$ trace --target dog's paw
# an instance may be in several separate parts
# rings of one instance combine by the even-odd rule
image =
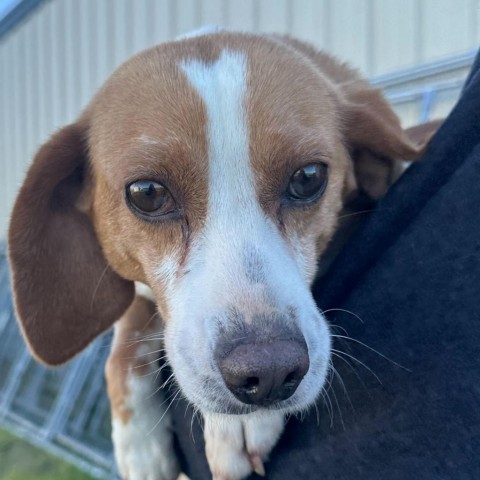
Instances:
[[[227,415],[205,414],[205,441],[207,458],[214,480],[239,480],[247,476],[254,471],[260,475],[265,476],[264,463],[267,459],[270,452],[277,442],[284,427],[284,418],[281,412],[268,411],[246,415]]]
[[[123,480],[175,480],[181,472],[173,447],[173,440],[171,432],[161,428],[158,433],[153,432],[147,436],[147,432],[152,428],[151,424],[145,430],[130,420],[126,424],[114,420],[112,434],[114,438],[115,454],[120,475]]]
[[[150,377],[129,376],[128,380],[129,394],[126,405],[128,414],[123,419],[112,417],[112,437],[115,455],[120,475],[123,480],[176,480],[180,472],[180,467],[174,450],[170,416],[161,391],[155,395]]]

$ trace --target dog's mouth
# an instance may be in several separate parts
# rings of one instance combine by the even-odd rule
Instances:
[[[289,409],[289,402],[276,402],[265,406],[255,405],[250,405],[230,404],[224,409],[215,412],[213,413],[236,415],[245,415],[260,411],[266,411],[264,410],[273,411],[277,410],[281,411]]]

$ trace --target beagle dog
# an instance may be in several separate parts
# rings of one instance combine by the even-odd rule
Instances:
[[[386,100],[350,67],[300,41],[286,36],[215,32],[158,45],[134,56],[112,74],[75,123],[60,130],[38,151],[18,195],[10,223],[9,246],[16,310],[23,333],[35,358],[51,366],[66,362],[115,323],[113,345],[106,372],[113,419],[113,443],[121,476],[129,480],[174,480],[181,470],[174,454],[168,407],[177,395],[183,395],[203,418],[207,456],[214,480],[239,480],[253,471],[264,475],[264,462],[282,432],[285,415],[306,411],[321,395],[329,369],[331,341],[327,322],[312,298],[310,288],[347,202],[361,190],[374,199],[382,196],[401,171],[401,161],[418,159],[421,152],[404,131]],[[179,390],[168,394],[156,378],[160,355],[170,364]]]

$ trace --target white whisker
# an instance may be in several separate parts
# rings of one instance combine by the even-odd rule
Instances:
[[[169,410],[175,400],[181,392],[182,391],[178,388],[172,400],[161,417],[156,423],[153,427],[147,434],[147,436],[149,436],[161,422]]]
[[[405,370],[409,372],[412,372],[409,369],[399,364],[383,354],[373,348],[358,340],[348,336],[339,335],[335,334],[332,334],[332,337],[340,338],[352,341],[363,346],[373,352],[377,354],[381,357],[390,362],[396,366]]]
[[[350,213],[342,215],[339,216],[338,219],[341,219],[353,216],[369,213],[373,212],[376,209],[367,209],[369,210],[364,210]]]
[[[344,432],[346,429],[343,417],[339,403],[334,389],[332,387],[332,392],[340,417],[340,419]]]
[[[100,286],[101,282],[103,279],[110,266],[108,263],[107,265],[101,274],[93,293],[90,307],[92,309],[96,295]]]
[[[149,362],[137,365],[136,365],[132,368],[139,368],[146,367],[153,364],[157,363],[167,357],[165,354],[164,356],[157,358]]]
[[[368,395],[370,395],[368,389],[357,371],[351,363],[346,359],[339,355],[336,355],[336,357],[343,361],[345,363],[346,363],[356,376],[359,381],[367,392]]]
[[[333,408],[333,406],[329,395],[326,389],[324,387],[322,390],[322,397],[323,397],[325,401],[325,405],[329,414],[330,420],[330,428],[332,428],[334,423]]]
[[[332,365],[332,368],[336,377],[337,377],[339,381],[351,407],[354,413],[356,411],[349,395],[345,384],[340,374]]]
[[[348,353],[333,349],[331,350],[332,354],[337,356],[341,355],[345,355],[361,365],[374,376],[381,385],[383,385],[383,384],[379,378],[369,367],[359,360],[352,355],[348,354]]]
[[[349,310],[340,308],[329,308],[331,309],[323,310],[322,309],[321,313],[324,314],[331,312],[337,311],[350,314],[356,318],[363,324],[364,322],[360,317],[360,316]]]

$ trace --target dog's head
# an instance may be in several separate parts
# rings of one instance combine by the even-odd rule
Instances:
[[[314,400],[322,388],[329,367],[330,343],[328,327],[309,290],[318,262],[334,232],[343,203],[360,187],[374,197],[383,194],[395,175],[395,158],[414,159],[419,153],[404,134],[394,113],[380,95],[348,68],[292,39],[220,33],[164,44],[141,53],[121,66],[107,81],[77,122],[57,132],[38,152],[18,196],[11,221],[9,245],[17,313],[31,349],[40,360],[55,365],[71,358],[122,315],[134,296],[134,280],[146,283],[153,290],[166,330],[166,350],[182,392],[200,409],[221,412],[248,412],[257,408],[302,409]]]

